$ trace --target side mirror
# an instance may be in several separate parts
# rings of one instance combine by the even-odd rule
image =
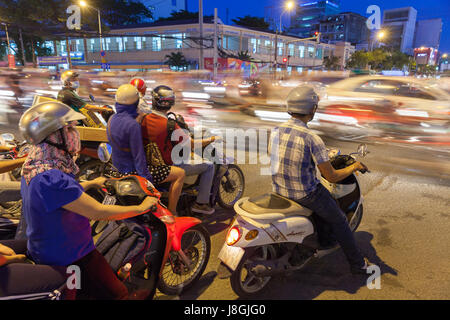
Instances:
[[[369,153],[368,148],[366,144],[361,144],[358,146],[357,153],[362,157],[364,157]]]
[[[13,134],[9,133],[5,133],[1,135],[1,136],[5,142],[14,142],[15,138],[15,136]]]
[[[106,143],[101,143],[98,148],[97,153],[100,160],[101,161],[104,163],[106,163],[110,161],[112,154],[112,146]]]
[[[95,99],[93,95],[91,94],[90,93],[89,97],[91,101],[91,102],[95,102]]]

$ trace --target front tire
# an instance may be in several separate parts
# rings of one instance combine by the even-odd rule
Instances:
[[[245,178],[243,173],[240,167],[231,163],[228,167],[228,175],[223,176],[220,182],[218,193],[218,203],[222,208],[227,209],[232,209],[235,203],[242,198],[245,190]]]
[[[250,273],[246,267],[249,260],[257,260],[262,261],[274,259],[276,258],[276,249],[270,245],[262,246],[250,253],[246,251],[241,261],[236,269],[231,276],[230,283],[233,290],[239,297],[248,298],[259,293],[265,288],[272,278],[271,276],[265,277],[257,277]]]
[[[197,225],[187,230],[186,230],[182,236],[181,243],[181,248],[186,255],[191,260],[191,264],[190,268],[187,267],[177,252],[171,251],[168,259],[165,264],[159,281],[158,288],[162,293],[169,295],[178,295],[190,288],[197,282],[202,275],[208,263],[211,249],[210,235],[206,229],[203,226]]]

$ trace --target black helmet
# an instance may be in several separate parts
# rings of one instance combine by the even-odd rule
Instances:
[[[165,111],[170,110],[171,108],[175,103],[175,95],[173,91],[170,87],[162,85],[153,89],[152,94],[152,108]]]

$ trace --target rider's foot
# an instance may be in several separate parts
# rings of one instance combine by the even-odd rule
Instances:
[[[214,213],[215,211],[215,209],[211,207],[207,204],[203,204],[195,203],[191,208],[192,211],[198,213],[205,214],[209,215]]]
[[[367,258],[364,258],[364,263],[365,263],[363,267],[359,267],[351,266],[351,273],[354,274],[363,274],[367,275],[367,268],[372,265],[374,265],[374,264],[370,262]]]

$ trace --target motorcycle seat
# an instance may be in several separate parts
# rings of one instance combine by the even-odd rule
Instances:
[[[302,206],[294,201],[275,193],[269,193],[256,197],[244,199],[238,204],[241,210],[240,210],[239,214],[257,220],[277,220],[292,216],[304,216],[309,217],[312,213],[312,211]]]

